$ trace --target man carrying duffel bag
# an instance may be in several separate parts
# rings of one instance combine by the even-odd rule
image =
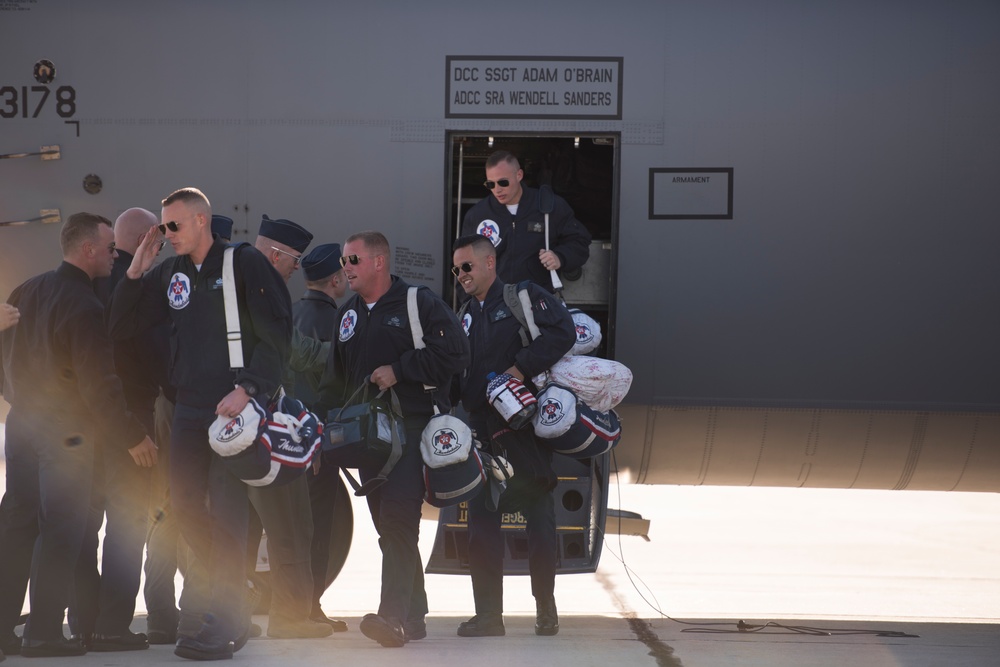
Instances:
[[[364,635],[386,647],[398,647],[426,636],[427,604],[418,544],[420,517],[424,491],[419,438],[434,412],[434,404],[424,385],[449,387],[453,376],[468,365],[468,344],[452,310],[426,287],[417,289],[417,305],[426,347],[416,350],[409,324],[407,282],[390,273],[390,245],[380,232],[370,231],[351,235],[342,247],[341,264],[354,296],[343,303],[338,311],[338,326],[320,387],[319,414],[329,415],[329,410],[350,404],[350,397],[369,382],[377,390],[397,395],[399,407],[386,416],[386,422],[398,422],[397,415],[402,418],[405,440],[401,455],[381,481],[383,465],[358,467],[363,486],[377,480],[380,484],[366,495],[383,557],[379,612],[364,615],[359,627]]]
[[[503,622],[503,536],[501,532],[501,513],[519,511],[526,516],[531,586],[537,609],[535,632],[539,635],[555,635],[559,627],[554,597],[557,545],[553,493],[557,480],[551,465],[551,450],[537,445],[530,419],[537,407],[530,378],[549,368],[572,348],[577,337],[569,311],[552,295],[535,283],[527,283],[531,310],[541,335],[526,344],[520,333],[521,325],[504,299],[504,285],[496,276],[496,250],[488,239],[479,235],[460,238],[455,244],[452,270],[466,294],[472,297],[459,314],[470,343],[472,361],[461,382],[461,399],[470,416],[470,424],[487,451],[507,458],[515,472],[495,511],[486,508],[490,495],[484,492],[469,502],[469,555],[476,615],[459,626],[457,634],[463,637],[499,636],[506,634]]]

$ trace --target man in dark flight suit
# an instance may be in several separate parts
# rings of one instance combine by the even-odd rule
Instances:
[[[248,495],[267,538],[267,549],[270,566],[271,599],[267,635],[276,638],[323,638],[335,630],[329,623],[318,623],[310,618],[313,583],[310,556],[312,537],[312,518],[307,477],[303,475],[286,484],[275,486],[248,487]],[[287,219],[271,219],[264,214],[254,246],[268,261],[286,283],[300,266],[302,255],[314,236],[303,227]],[[291,388],[294,382],[291,369],[297,368],[310,345],[317,342],[303,336],[293,328],[291,364],[283,373],[283,386]],[[326,356],[316,353],[314,368],[319,369]],[[252,520],[250,542],[254,543],[258,533],[256,525]]]
[[[293,318],[296,329],[303,335],[323,341],[331,341],[336,327],[337,299],[343,298],[347,289],[347,283],[340,265],[341,250],[339,243],[328,243],[316,247],[302,258],[302,267],[305,274],[307,290],[300,300],[293,304]],[[318,398],[318,386],[322,373],[297,373],[294,396],[308,406],[313,406]]]
[[[0,304],[0,332],[16,325],[19,319],[19,311],[14,307],[6,303]],[[4,651],[0,648],[0,662],[5,658]],[[0,637],[0,647],[6,645],[6,642]],[[19,645],[16,650],[19,652]]]
[[[472,297],[461,321],[469,338],[472,361],[461,382],[461,400],[469,415],[471,429],[490,452],[507,457],[515,472],[495,511],[487,510],[485,493],[469,500],[469,560],[475,603],[476,615],[459,626],[457,634],[463,637],[500,636],[506,634],[502,618],[504,538],[501,529],[502,512],[520,512],[525,516],[532,593],[536,601],[536,635],[554,636],[559,629],[554,590],[558,549],[553,494],[557,479],[551,465],[553,452],[538,443],[530,423],[516,431],[509,428],[488,401],[487,390],[489,373],[507,373],[523,381],[528,389],[537,394],[530,378],[549,368],[572,348],[577,336],[571,315],[553,295],[534,283],[526,283],[534,318],[541,334],[524,347],[520,334],[521,324],[504,301],[504,284],[496,276],[496,251],[488,240],[476,235],[459,238],[455,245],[452,270],[466,294]]]
[[[87,521],[97,440],[103,438],[109,448],[127,449],[133,464],[148,468],[156,463],[156,448],[139,421],[128,412],[120,381],[115,373],[112,344],[104,324],[104,306],[93,291],[93,279],[110,275],[115,255],[114,234],[109,220],[91,213],[77,213],[69,217],[60,234],[64,262],[55,270],[32,278],[15,289],[8,302],[20,310],[20,323],[0,335],[2,393],[12,407],[6,423],[6,491],[0,506],[0,637],[4,651],[32,657],[78,655],[87,652],[80,639],[64,639],[62,623]],[[13,632],[30,575],[30,613],[19,648]]]
[[[420,518],[424,489],[419,441],[423,430],[433,414],[434,401],[445,412],[450,406],[447,389],[454,375],[464,369],[468,362],[468,342],[452,310],[426,287],[417,291],[417,308],[427,347],[415,350],[407,309],[408,283],[390,273],[390,246],[383,234],[371,231],[350,235],[342,249],[341,265],[355,295],[339,307],[337,332],[321,385],[318,413],[325,416],[330,408],[342,405],[368,379],[381,390],[393,389],[399,399],[407,445],[385,483],[367,496],[370,511],[378,536],[383,558],[379,612],[365,615],[360,624],[361,633],[389,648],[426,637],[425,616],[428,610],[418,543]],[[363,482],[376,477],[378,469],[359,469]],[[425,385],[446,388],[432,395],[425,390]]]
[[[307,291],[300,300],[293,304],[293,318],[296,329],[303,335],[324,341],[331,341],[336,327],[337,299],[342,298],[348,288],[340,263],[340,244],[329,243],[318,246],[302,258],[302,267],[306,277]],[[326,587],[328,565],[330,556],[330,543],[337,491],[340,485],[339,468],[333,464],[324,465],[320,464],[307,476],[313,521],[313,535],[310,558],[313,578],[313,591],[310,618],[315,621],[332,624],[336,631],[346,630],[346,623],[326,616],[321,607],[320,599]],[[322,373],[303,372],[296,375],[294,396],[308,406],[314,406],[318,398],[318,387]]]
[[[91,511],[77,568],[68,616],[71,631],[82,639],[90,651],[118,651],[146,649],[147,636],[130,632],[141,577],[143,548],[146,536],[151,472],[156,472],[167,461],[168,443],[160,443],[159,464],[152,471],[136,467],[125,453],[100,441],[97,448]],[[154,407],[161,385],[165,386],[169,353],[169,330],[160,326],[128,340],[114,342],[114,364],[122,383],[127,406],[149,433],[154,433]],[[104,304],[108,303],[115,285],[124,277],[141,239],[158,221],[154,214],[142,208],[129,208],[118,217],[114,226],[116,256],[110,277],[95,280],[95,291]],[[102,549],[102,566],[98,572],[99,529],[106,520]]]
[[[181,617],[175,653],[183,658],[206,660],[227,659],[244,645],[251,625],[244,568],[237,566],[245,561],[248,508],[246,485],[230,472],[208,444],[208,428],[217,416],[236,417],[253,396],[267,397],[277,390],[289,358],[292,325],[290,298],[282,279],[258,251],[244,244],[235,251],[234,267],[244,367],[231,368],[223,293],[223,258],[226,244],[211,234],[211,206],[205,195],[195,188],[183,188],[164,198],[160,228],[177,253],[154,267],[159,237],[155,232],[144,237],[133,262],[113,295],[109,320],[112,336],[123,339],[165,321],[173,322],[171,384],[178,390],[171,436],[170,494],[183,536],[195,555],[188,567],[180,601]]]
[[[143,593],[147,610],[147,636],[150,645],[175,644],[179,617],[174,581],[179,564],[183,572],[184,554],[188,548],[181,539],[176,514],[172,510],[169,500],[169,444],[176,392],[170,385],[168,377],[161,387],[163,391],[156,399],[154,410],[156,434],[163,447],[160,451],[163,464],[153,471],[150,487],[150,527],[147,534],[146,557],[144,565],[145,579]],[[211,233],[229,244],[232,235],[233,221],[230,217],[213,214],[211,220]],[[165,360],[169,360],[169,323],[156,328],[166,333],[166,353]]]
[[[462,226],[462,235],[479,234],[490,239],[497,251],[497,276],[505,282],[515,284],[523,280],[530,280],[552,292],[551,270],[568,272],[578,270],[588,260],[591,236],[587,229],[577,220],[573,211],[563,198],[553,194],[554,206],[549,216],[549,250],[545,249],[545,216],[539,209],[539,190],[521,185],[524,174],[516,157],[506,151],[496,151],[488,157],[486,164],[486,186],[492,193],[478,202],[465,214]]]

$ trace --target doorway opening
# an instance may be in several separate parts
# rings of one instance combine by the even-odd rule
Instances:
[[[455,283],[449,271],[452,244],[460,234],[462,220],[470,208],[483,197],[492,196],[484,185],[486,160],[494,151],[505,150],[517,157],[524,174],[523,184],[533,188],[546,184],[569,204],[578,220],[587,228],[592,237],[590,256],[579,275],[560,275],[564,284],[563,296],[568,306],[584,310],[598,321],[603,331],[602,345],[592,354],[603,357],[613,355],[616,254],[618,235],[618,199],[620,134],[552,134],[538,135],[465,132],[449,132],[445,141],[448,150],[446,208],[448,236],[445,240],[443,286],[444,298],[453,304],[457,302]]]

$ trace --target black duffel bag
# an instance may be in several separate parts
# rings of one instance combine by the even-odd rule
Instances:
[[[403,420],[400,413],[398,400],[394,390],[382,391],[369,399],[371,383],[368,375],[343,407],[329,411],[324,429],[324,459],[345,470],[346,475],[358,496],[366,495],[383,484],[400,457],[406,440]],[[378,469],[377,476],[360,485],[347,469]]]

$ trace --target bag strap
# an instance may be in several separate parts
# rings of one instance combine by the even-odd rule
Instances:
[[[394,390],[390,388],[390,400],[388,406],[391,436],[391,448],[388,458],[376,476],[359,485],[350,472],[344,469],[349,481],[355,489],[355,496],[365,496],[386,483],[387,478],[402,455],[406,439],[405,430],[402,426],[403,422],[399,400]],[[384,395],[385,389],[377,395],[376,399]]]
[[[417,286],[409,286],[407,296],[407,312],[413,341],[414,349],[424,349],[426,346],[423,340],[423,331],[419,316],[417,300]],[[424,384],[425,391],[433,391],[436,387]]]
[[[402,456],[405,439],[405,430],[396,430],[403,423],[402,412],[398,397],[393,388],[379,392],[372,400],[377,401],[389,390],[390,396],[388,407],[392,444],[389,456],[377,475],[363,484],[359,482],[347,468],[341,467],[348,481],[354,489],[356,496],[366,496],[386,482],[388,475]],[[355,404],[355,400],[361,395],[360,403],[367,402],[369,388],[371,383],[371,375],[364,378],[361,384],[338,411],[334,420],[339,419],[344,409]]]
[[[350,470],[344,467],[340,467],[340,469],[344,474],[350,484],[354,490],[356,496],[365,495],[365,494],[360,493],[362,488],[361,484],[350,471]]]
[[[520,333],[522,341],[522,347],[526,347],[530,341],[535,339],[540,335],[540,331],[535,323],[527,288],[524,282],[516,285],[512,284],[505,284],[503,294],[505,302],[522,326]]]
[[[424,349],[426,346],[423,339],[423,330],[420,322],[417,301],[417,286],[409,286],[407,297],[407,312],[413,341],[414,349]],[[433,394],[437,387],[425,384],[423,384],[424,390],[431,394],[433,408],[435,416],[440,413],[438,406],[434,399]]]
[[[456,315],[459,321],[461,322],[468,310],[472,301],[471,297],[465,301],[459,308]]]
[[[361,399],[358,403],[362,403],[367,402],[368,393],[371,377],[369,374],[363,380],[359,387],[355,390],[344,404],[338,410],[334,419],[335,420],[339,419],[344,409],[355,404],[355,400],[359,394],[362,394]],[[381,392],[377,397],[381,397]]]
[[[242,338],[236,289],[236,284],[234,266],[234,254],[236,249],[232,246],[227,246],[224,252],[223,271],[223,293],[225,309],[227,332],[227,338],[231,368],[236,369],[244,367],[244,362],[242,344]]]

